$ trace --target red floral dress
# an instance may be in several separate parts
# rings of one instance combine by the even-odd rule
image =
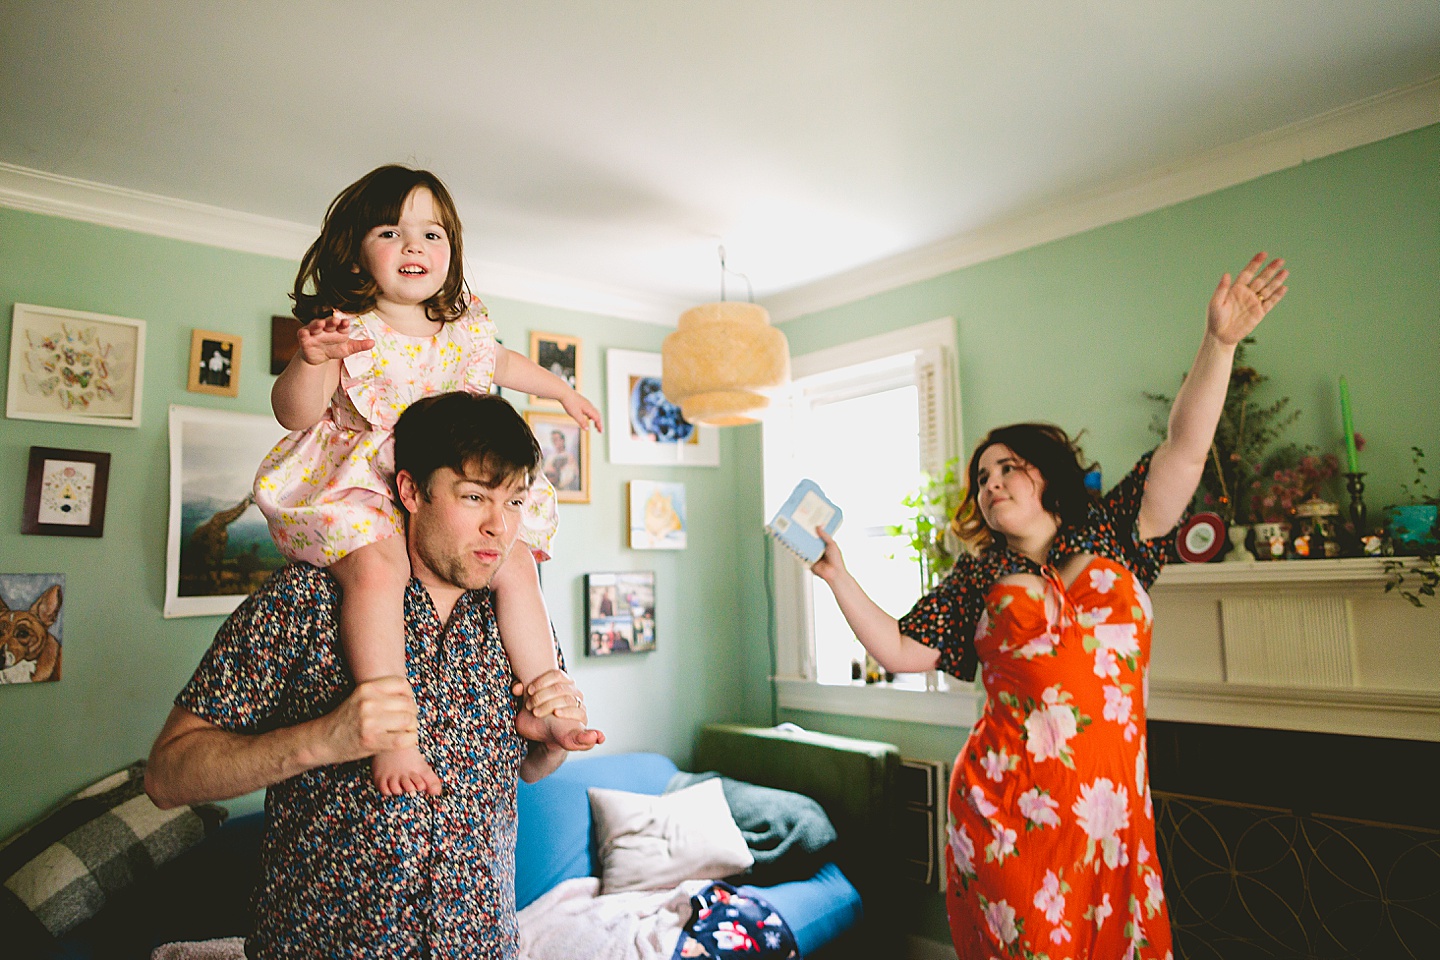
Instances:
[[[1147,591],[1165,559],[1167,538],[1139,542],[1133,530],[1150,458],[1146,456],[1115,490],[1095,504],[1085,524],[1061,530],[1044,568],[1003,548],[967,560],[900,622],[902,633],[941,649],[941,668],[958,674],[978,657],[987,703],[954,767],[949,802],[947,905],[956,950],[960,959],[1002,957],[1111,960],[1172,957],[1170,931],[1157,854],[1146,762],[1145,703],[1153,614]],[[1067,568],[1064,561],[1077,553],[1090,557]],[[1022,572],[1035,576],[998,582],[1001,577]],[[1061,568],[1074,578],[1064,583]]]

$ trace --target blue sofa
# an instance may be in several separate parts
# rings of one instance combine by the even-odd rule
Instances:
[[[804,957],[884,956],[890,952],[883,925],[865,922],[862,914],[883,915],[886,896],[894,887],[887,836],[894,823],[893,784],[899,761],[895,746],[797,731],[715,725],[701,730],[692,767],[735,779],[805,794],[819,801],[839,833],[834,862],[823,864],[808,879],[746,889],[772,903],[791,926]],[[248,927],[248,899],[257,877],[263,814],[234,817],[198,845],[161,868],[152,877],[114,897],[99,914],[67,935],[50,957],[79,960],[145,960],[154,946],[165,942],[242,935]],[[593,786],[660,795],[678,768],[668,758],[651,752],[573,757],[554,774],[535,784],[521,784],[518,793],[517,908],[523,908],[562,880],[597,873],[587,789]]]

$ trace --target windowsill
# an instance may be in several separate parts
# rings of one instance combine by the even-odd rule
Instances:
[[[967,728],[973,725],[983,707],[983,694],[966,686],[944,692],[897,688],[887,684],[826,685],[807,680],[776,679],[779,706],[787,709],[953,727]]]

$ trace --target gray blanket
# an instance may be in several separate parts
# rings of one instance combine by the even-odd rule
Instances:
[[[733,817],[754,857],[755,865],[739,879],[762,885],[770,885],[795,879],[807,879],[823,862],[822,852],[837,840],[836,831],[822,807],[815,800],[800,794],[756,785],[719,776],[716,772],[695,773],[679,772],[667,784],[667,794],[709,779],[720,778],[724,795]]]

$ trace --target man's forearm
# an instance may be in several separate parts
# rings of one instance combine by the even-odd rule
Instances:
[[[146,771],[146,792],[161,809],[180,805],[229,799],[268,787],[326,762],[314,721],[261,734],[241,734],[222,730],[177,707],[153,747]]]

